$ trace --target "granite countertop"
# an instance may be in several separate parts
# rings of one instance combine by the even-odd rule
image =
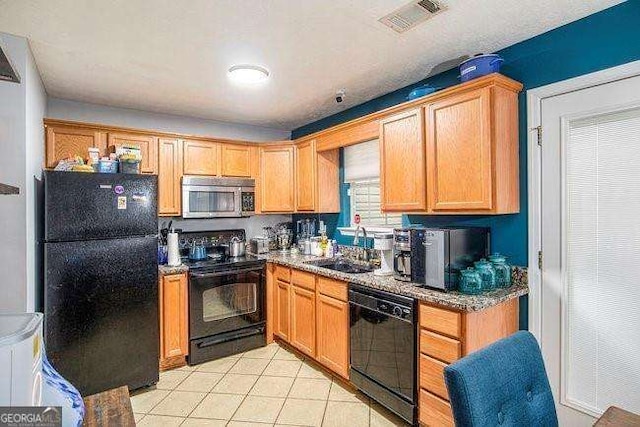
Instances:
[[[189,269],[187,265],[182,264],[178,266],[160,265],[158,265],[158,270],[160,275],[180,274],[188,272]]]
[[[311,256],[274,253],[270,253],[257,256],[272,263],[281,265],[348,282],[370,287],[375,289],[412,297],[418,300],[435,304],[458,310],[471,312],[483,310],[509,300],[525,295],[529,292],[526,276],[526,269],[514,268],[513,280],[514,284],[509,289],[499,289],[480,295],[466,295],[455,291],[451,292],[446,292],[420,287],[410,282],[404,282],[396,280],[391,276],[376,276],[372,273],[350,274],[328,269],[305,263],[309,261],[319,260],[323,258]]]

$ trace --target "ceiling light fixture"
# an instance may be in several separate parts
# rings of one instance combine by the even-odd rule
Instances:
[[[242,65],[235,65],[228,69],[229,76],[233,81],[244,84],[254,84],[266,81],[269,76],[269,71],[265,68],[260,66],[244,64]]]

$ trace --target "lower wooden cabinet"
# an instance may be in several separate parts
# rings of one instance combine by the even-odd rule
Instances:
[[[185,272],[182,274],[175,274],[160,276],[159,298],[160,342],[160,366],[166,368],[183,365],[188,354],[188,346],[189,342],[188,333],[188,293],[187,276]]]
[[[315,317],[315,292],[295,285],[291,285],[291,300],[290,323],[290,343],[300,351],[312,357],[315,357],[316,344]]]
[[[486,346],[517,331],[518,327],[518,299],[513,299],[479,312],[461,312],[442,307],[421,303],[419,309],[419,353],[418,357],[419,381],[419,419],[422,426],[454,426],[453,419],[444,377],[444,370],[447,365],[470,353]]]
[[[349,379],[349,310],[347,298],[347,283],[315,275],[311,273],[268,264],[267,271],[267,294],[271,308],[267,307],[267,343],[272,339],[269,335],[270,331],[277,337],[283,340],[345,379]]]
[[[316,358],[319,362],[344,378],[349,378],[349,303],[323,294],[318,294],[316,300],[316,319],[317,341]],[[346,290],[347,283],[337,282],[342,284]]]
[[[275,279],[274,300],[274,329],[273,327],[274,334],[288,342],[289,340],[289,335],[290,325],[289,321],[290,293],[290,284],[280,279]]]

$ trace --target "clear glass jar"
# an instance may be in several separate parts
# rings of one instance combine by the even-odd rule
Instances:
[[[468,267],[468,268],[460,271],[460,278],[458,286],[458,289],[461,293],[474,295],[482,293],[483,291],[482,279],[478,271],[472,267]]]
[[[511,266],[507,264],[506,260],[506,256],[502,255],[497,252],[489,257],[489,260],[492,264],[496,272],[496,283],[497,287],[502,288],[509,288],[511,285]]]
[[[484,290],[489,291],[496,289],[496,271],[493,266],[490,262],[483,258],[479,261],[475,262],[474,265],[476,269],[480,275],[482,280],[482,285]]]

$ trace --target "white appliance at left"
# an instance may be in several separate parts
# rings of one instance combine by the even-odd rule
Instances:
[[[36,406],[61,407],[62,411],[60,415],[63,427],[81,427],[84,416],[85,409],[82,397],[75,387],[65,379],[51,366],[46,357],[43,344],[43,313],[23,313],[19,314],[0,314],[0,406]]]
[[[39,313],[24,313],[20,314],[0,314],[0,406],[40,406],[42,398],[42,353],[43,349],[42,334],[43,315]]]

